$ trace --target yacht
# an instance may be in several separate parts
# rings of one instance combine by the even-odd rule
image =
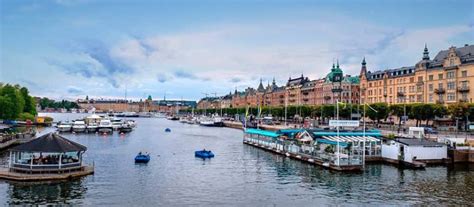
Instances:
[[[72,127],[72,131],[75,132],[85,132],[86,128],[86,124],[85,123],[83,120],[76,120],[73,125]]]
[[[60,122],[57,127],[58,127],[58,131],[61,132],[70,132],[72,128],[72,124],[68,122]]]
[[[120,133],[127,133],[132,131],[133,129],[133,127],[128,123],[124,123],[117,129],[119,132]]]
[[[158,113],[154,113],[153,116],[155,118],[166,118],[167,117],[165,113],[159,112]]]
[[[126,120],[125,123],[129,125],[131,126],[129,127],[135,128],[136,126],[136,122],[133,120]]]
[[[102,120],[101,120],[98,127],[98,131],[101,133],[112,133],[113,129],[112,122],[110,120],[106,119]]]
[[[122,119],[114,118],[111,120],[111,122],[113,130],[118,130],[118,128],[122,126],[123,122],[124,123]]]
[[[214,126],[214,120],[212,118],[206,117],[201,117],[200,121],[199,119],[199,124],[202,126]]]
[[[89,133],[96,132],[98,128],[98,124],[95,122],[89,122],[91,123],[87,124],[86,129],[87,132]]]

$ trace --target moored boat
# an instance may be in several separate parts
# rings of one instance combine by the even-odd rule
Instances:
[[[72,124],[68,122],[62,122],[57,125],[59,133],[60,132],[70,132],[72,128]]]
[[[105,120],[101,120],[98,127],[98,131],[101,133],[112,133],[113,129],[111,121],[107,119],[103,119]]]
[[[77,133],[81,132],[85,132],[86,128],[86,125],[84,121],[82,120],[76,120],[73,125],[72,127],[72,131]]]
[[[93,133],[97,131],[98,129],[98,124],[94,122],[92,122],[88,124],[87,123],[86,130],[88,133]]]

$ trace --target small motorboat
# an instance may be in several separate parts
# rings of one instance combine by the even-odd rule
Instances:
[[[144,154],[140,152],[135,158],[135,163],[148,163],[150,160],[150,155],[148,154]]]
[[[171,132],[171,129],[170,128],[166,128],[165,131],[166,132]]]
[[[199,151],[195,151],[195,157],[199,157],[204,159],[209,158],[215,157],[214,156],[213,152],[209,150],[210,151],[205,150],[201,150]]]

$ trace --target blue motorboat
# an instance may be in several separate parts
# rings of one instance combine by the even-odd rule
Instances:
[[[166,132],[171,132],[171,129],[170,128],[166,128],[165,131]]]
[[[215,157],[214,156],[213,152],[209,150],[210,151],[203,150],[199,150],[201,151],[195,151],[195,157],[199,157],[204,159],[209,158]]]
[[[150,155],[148,154],[143,154],[140,152],[135,158],[135,163],[148,163],[150,160]]]

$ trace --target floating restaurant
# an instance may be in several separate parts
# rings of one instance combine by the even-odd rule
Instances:
[[[366,157],[380,157],[381,153],[381,133],[377,130],[370,130],[365,132],[361,131],[342,131],[338,132],[307,129],[288,129],[280,130],[275,132],[257,129],[246,129],[244,133],[243,143],[247,144],[288,156],[289,157],[308,162],[332,169],[342,171],[360,171],[364,165]]]
[[[8,168],[0,170],[0,178],[4,179],[20,181],[31,181],[54,180],[68,179],[91,174],[94,172],[93,166],[88,166],[83,164],[82,156],[87,149],[85,146],[69,140],[55,133],[48,133],[31,141],[12,148],[10,151]]]

